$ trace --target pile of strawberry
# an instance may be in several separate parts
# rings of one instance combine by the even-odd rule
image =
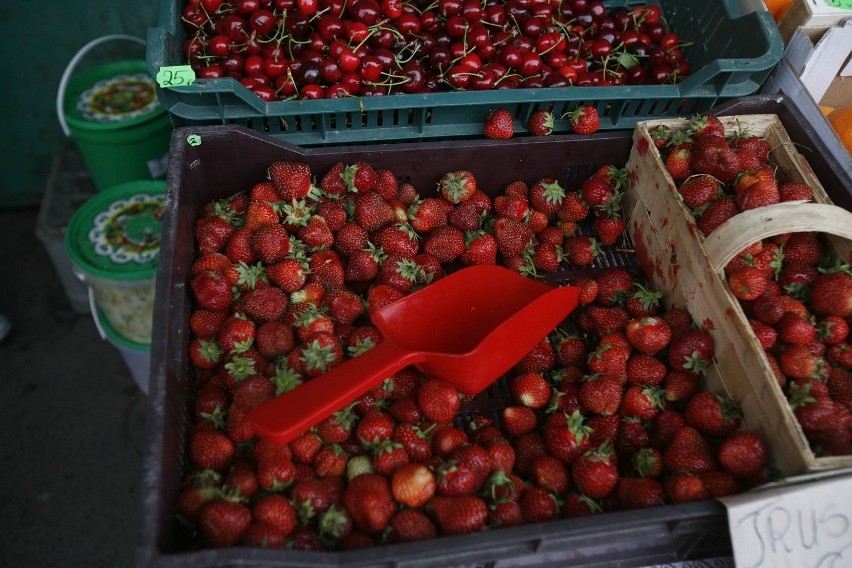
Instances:
[[[829,255],[821,235],[815,232],[784,233],[755,243],[745,249],[726,266],[725,271],[731,291],[739,299],[774,374],[805,434],[818,455],[844,455],[852,453],[852,348],[847,340],[852,312],[852,272],[849,265]],[[740,127],[729,141],[719,120],[709,116],[700,116],[693,119],[687,132],[673,133],[664,127],[653,130],[652,136],[665,157],[666,167],[675,181],[684,203],[696,217],[699,230],[706,236],[726,220],[742,211],[781,202],[814,200],[813,188],[803,183],[783,180],[783,174],[769,160],[770,147],[767,141],[751,135]]]
[[[757,242],[732,260],[725,269],[730,289],[739,300],[777,381],[811,445],[817,455],[852,455],[852,348],[847,340],[852,316],[852,272],[849,265],[827,254],[821,235],[812,231],[785,234]]]
[[[602,247],[619,241],[624,226],[619,214],[621,169],[606,165],[571,191],[552,178],[510,184],[492,200],[469,171],[449,171],[438,180],[435,196],[423,196],[386,170],[375,170],[367,163],[338,164],[315,178],[306,163],[276,162],[269,166],[269,180],[257,182],[250,191],[208,204],[194,226],[198,256],[191,269],[190,359],[196,388],[188,444],[188,465],[175,510],[197,546],[250,545],[318,550],[345,550],[602,512],[700,500],[740,491],[764,480],[765,444],[757,435],[739,430],[741,419],[730,399],[700,390],[701,374],[713,357],[711,336],[691,326],[688,313],[676,309],[662,313],[658,294],[644,287],[622,268],[586,269],[571,281],[583,291],[574,320],[541,341],[503,380],[511,396],[497,414],[478,410],[476,398],[464,400],[452,386],[407,368],[286,445],[259,439],[246,418],[251,409],[381,342],[367,315],[462,265],[500,263],[532,276],[568,266],[591,266]]]

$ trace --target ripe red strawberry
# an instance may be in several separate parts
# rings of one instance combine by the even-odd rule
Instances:
[[[646,421],[651,420],[665,405],[663,390],[655,387],[649,386],[632,385],[624,393],[621,405],[620,414],[625,417],[635,417],[641,420]]]
[[[404,448],[401,443],[395,442],[388,437],[381,440],[371,448],[372,456],[372,467],[374,472],[389,478],[398,469],[409,462],[409,458]]]
[[[516,437],[530,432],[537,426],[537,418],[534,410],[526,406],[507,406],[502,412],[502,423],[503,429],[508,435]]]
[[[819,263],[823,253],[823,247],[816,232],[798,232],[792,234],[786,242],[784,248],[784,263],[794,263],[813,266]]]
[[[219,312],[226,310],[231,305],[232,295],[231,284],[223,273],[209,270],[202,270],[193,276],[191,286],[194,298],[199,307],[210,311]]]
[[[448,201],[453,204],[458,204],[468,200],[472,197],[477,188],[477,182],[472,172],[465,170],[456,170],[444,174],[438,182],[438,189],[442,196]]]
[[[549,216],[555,215],[560,208],[565,197],[565,191],[556,179],[550,178],[543,178],[538,181],[529,188],[529,200],[532,207],[537,210],[543,212]]]
[[[781,202],[798,201],[813,201],[813,188],[805,183],[793,182],[785,182],[779,188],[779,193]]]
[[[215,548],[223,548],[238,544],[252,522],[252,515],[250,509],[242,503],[225,499],[214,499],[203,505],[199,512],[198,529],[205,543],[209,546]]]
[[[565,193],[560,207],[557,213],[557,217],[563,221],[576,223],[582,221],[588,216],[590,211],[589,204],[583,199],[582,194],[578,191],[570,191]]]
[[[563,250],[566,259],[572,264],[579,266],[587,266],[593,264],[601,250],[597,241],[593,238],[583,235],[573,235],[565,239]]]
[[[305,284],[307,280],[307,264],[302,261],[292,258],[285,258],[284,260],[266,267],[265,272],[269,280],[286,292],[291,294],[301,289]]]
[[[355,200],[354,216],[355,222],[362,226],[367,232],[373,232],[390,223],[394,220],[394,215],[391,206],[378,193],[372,192],[358,194]]]
[[[528,218],[531,214],[531,207],[527,195],[499,195],[494,198],[493,205],[494,214],[499,218],[509,218],[521,222]]]
[[[633,319],[627,322],[625,328],[625,333],[628,340],[633,347],[643,353],[652,355],[660,351],[669,345],[672,337],[672,330],[665,321],[660,317],[652,316],[640,319]]]
[[[728,276],[728,285],[731,291],[738,299],[748,301],[753,300],[762,295],[768,284],[768,279],[764,273],[759,268],[747,266],[737,270]]]
[[[574,132],[578,134],[590,134],[599,130],[600,126],[600,118],[596,107],[592,105],[583,105],[563,116],[563,118],[568,119]]]
[[[578,410],[570,414],[559,412],[553,414],[547,421],[544,431],[544,445],[548,454],[553,456],[567,464],[572,463],[578,456],[589,448],[589,437],[591,430],[585,423],[583,415]],[[516,444],[517,461],[521,461],[521,452]]]
[[[765,441],[754,433],[746,431],[738,431],[725,438],[719,448],[717,458],[722,469],[737,479],[745,481],[752,479],[759,475],[765,464],[767,453],[767,449]]]
[[[256,467],[258,483],[261,489],[271,491],[280,491],[292,484],[295,478],[297,469],[291,458],[284,453],[267,452],[263,454],[258,458]]]
[[[350,192],[359,193],[364,193],[372,190],[376,182],[376,174],[374,169],[368,163],[362,162],[357,162],[346,166],[340,175],[345,185]]]
[[[221,251],[228,239],[235,230],[233,225],[226,219],[218,215],[210,215],[199,219],[196,223],[194,229],[196,245],[200,254],[204,255],[216,252]]]
[[[461,399],[457,390],[452,384],[440,379],[429,379],[423,383],[418,391],[417,400],[423,414],[430,420],[437,423],[450,423],[461,405]]]
[[[394,287],[383,284],[372,285],[368,292],[367,299],[367,304],[368,312],[371,313],[403,297],[403,293]]]
[[[393,474],[391,481],[391,490],[394,498],[404,505],[414,508],[422,506],[434,496],[436,487],[435,477],[430,468],[421,463],[408,463],[399,467]]]
[[[822,359],[813,355],[807,345],[801,344],[793,344],[787,346],[778,356],[778,361],[784,375],[794,379],[805,379],[816,376],[822,371],[824,364]]]
[[[241,317],[233,316],[229,316],[222,324],[216,337],[217,342],[222,349],[227,352],[235,351],[238,352],[245,352],[253,344],[255,333],[255,324]]]
[[[194,366],[200,369],[213,369],[217,367],[222,359],[222,351],[214,340],[203,340],[195,337],[190,343],[188,350],[190,361]]]
[[[368,533],[377,533],[383,531],[396,511],[389,482],[386,478],[374,473],[364,473],[349,480],[348,484],[343,494],[343,504],[352,517],[353,524],[357,528]]]
[[[558,270],[563,258],[561,247],[547,242],[540,242],[534,246],[531,260],[533,265],[538,272],[555,272]]]
[[[817,315],[833,315],[842,318],[846,318],[852,315],[852,275],[846,272],[837,271],[820,274],[814,281],[812,285],[809,306]]]
[[[598,290],[597,301],[598,305],[606,307],[617,305],[623,305],[624,301],[634,285],[634,279],[626,270],[619,268],[609,268],[600,272],[596,278],[598,286]]]
[[[511,113],[505,109],[498,109],[491,112],[488,116],[485,123],[483,132],[485,136],[490,139],[509,139],[513,137],[514,133],[514,122]]]
[[[447,224],[449,213],[442,203],[447,203],[442,199],[429,197],[418,201],[409,206],[408,212],[409,222],[412,227],[417,233],[424,234],[439,226]]]
[[[553,130],[554,120],[552,113],[545,109],[540,109],[531,114],[527,122],[527,128],[529,132],[535,136],[546,136],[551,134]]]
[[[273,286],[262,286],[245,292],[240,298],[244,312],[257,323],[280,319],[284,314],[286,310],[288,302],[288,297],[280,288]]]
[[[816,340],[817,332],[815,327],[812,322],[811,318],[805,318],[794,312],[788,311],[782,317],[774,326],[775,329],[778,333],[778,340],[783,343],[788,344],[800,344],[807,345],[812,343]]]
[[[409,224],[406,222],[387,225],[372,234],[371,238],[380,252],[383,252],[389,255],[397,255],[405,257],[413,257],[417,254],[419,247],[417,239],[417,235]],[[369,241],[365,243],[365,247],[370,249]]]
[[[466,250],[464,233],[459,229],[450,225],[437,227],[428,233],[422,244],[422,250],[438,259],[441,263],[448,263],[460,257]]]
[[[688,425],[694,428],[706,437],[717,438],[724,437],[736,430],[741,425],[741,418],[733,400],[726,396],[719,395],[706,391],[702,391],[695,394],[684,409],[683,415]]]
[[[289,235],[284,227],[277,223],[272,223],[261,226],[252,233],[251,238],[251,245],[258,259],[265,264],[272,264],[285,258],[289,250],[290,246]]]
[[[838,315],[828,315],[821,318],[818,323],[817,332],[819,340],[826,345],[836,345],[841,343],[848,337],[850,330],[848,322]]]
[[[740,192],[737,196],[737,200],[738,208],[742,211],[748,210],[768,205],[777,204],[780,200],[780,196],[777,185],[774,181],[758,181]]]
[[[607,335],[618,331],[623,330],[629,320],[629,316],[625,310],[619,306],[606,307],[594,306],[590,306],[586,308],[586,312],[591,319],[594,332],[599,336]]]
[[[614,187],[607,179],[599,177],[590,177],[583,182],[580,189],[583,201],[591,207],[598,208],[604,208],[612,202],[616,194]]]
[[[605,375],[600,377],[594,376],[587,377],[580,388],[578,395],[583,408],[588,412],[596,414],[609,415],[615,414],[619,409],[622,399],[623,394],[621,381]]]
[[[674,503],[683,503],[706,500],[711,497],[702,480],[701,477],[683,473],[675,473],[667,478],[664,485],[668,499]]]
[[[388,529],[387,538],[389,543],[406,542],[411,542],[435,538],[437,535],[437,529],[425,514],[418,510],[412,509],[404,509],[397,512],[390,521]]]
[[[692,173],[690,165],[692,158],[691,147],[687,146],[674,148],[667,157],[665,163],[666,170],[675,182],[685,181]]]
[[[253,200],[249,202],[243,227],[250,232],[254,232],[260,227],[267,224],[277,224],[279,220],[278,215],[273,206],[267,202]]]
[[[667,467],[671,472],[694,474],[699,474],[716,469],[710,445],[698,430],[689,426],[685,426],[678,431],[671,440],[664,452],[664,460]]]
[[[713,339],[706,331],[691,328],[673,331],[673,338],[670,343],[668,358],[670,366],[674,369],[688,370],[701,373],[710,364],[710,360],[713,354]]]
[[[251,510],[253,518],[257,521],[268,523],[276,528],[283,537],[287,537],[295,530],[297,521],[297,514],[289,499],[282,494],[272,493],[264,493],[253,504]]]
[[[465,234],[465,243],[466,249],[460,258],[461,262],[466,266],[477,265],[491,265],[496,264],[498,248],[496,239],[492,234],[477,230]]]
[[[705,114],[701,115],[695,115],[691,117],[689,129],[693,137],[697,139],[710,134],[724,137],[725,133],[724,126],[718,118],[712,115]]]
[[[748,322],[755,336],[763,349],[766,350],[770,349],[776,342],[777,338],[777,332],[772,327],[754,319],[749,319]]]
[[[200,428],[194,430],[190,441],[190,454],[193,464],[199,469],[208,469],[221,472],[228,468],[233,462],[236,456],[236,448],[231,440],[221,431],[210,428]]]
[[[770,150],[769,141],[750,134],[747,129],[743,128],[738,132],[736,132],[731,142],[731,146],[736,149],[752,154],[761,162],[766,162],[768,159],[768,154]]]
[[[303,364],[305,374],[311,377],[322,374],[343,362],[343,351],[339,341],[333,334],[325,332],[316,332],[309,335],[305,340],[303,348],[292,351],[298,354],[299,359]]]
[[[667,146],[671,138],[672,134],[670,127],[663,124],[659,124],[649,129],[648,132],[655,146],[659,150],[661,150]]]
[[[432,429],[421,429],[418,425],[400,424],[395,429],[392,438],[394,441],[402,444],[412,462],[424,462],[432,456],[432,449],[430,435]]]
[[[697,223],[697,227],[704,236],[708,235],[726,221],[735,215],[739,212],[736,202],[732,197],[723,196],[711,201],[701,213]]]
[[[618,483],[619,475],[614,455],[610,446],[606,442],[598,448],[584,452],[572,463],[571,472],[572,479],[579,490],[587,496],[593,499],[600,499],[610,494]]]
[[[521,255],[532,240],[532,233],[525,224],[515,220],[507,218],[498,218],[494,224],[493,229],[499,252],[505,257],[516,257]]]
[[[705,206],[718,196],[721,190],[720,185],[716,179],[708,175],[696,175],[688,178],[678,187],[678,191],[682,198],[685,205],[691,209],[697,209]]]
[[[459,496],[437,496],[427,506],[427,510],[431,511],[435,518],[441,533],[445,535],[462,534],[480,531],[484,528],[488,513],[488,507],[482,499],[471,495],[463,495]]]
[[[312,188],[312,174],[310,168],[307,164],[299,162],[280,161],[271,163],[268,170],[269,176],[276,188],[282,200],[289,202],[306,198],[309,194]]]
[[[622,238],[626,224],[624,219],[620,214],[610,214],[604,213],[596,216],[594,227],[595,232],[602,244],[608,246],[613,246]]]
[[[631,354],[627,362],[627,383],[633,385],[644,385],[653,386],[660,385],[665,378],[667,371],[666,364],[654,357],[644,353],[639,352]]]
[[[621,478],[618,483],[615,492],[620,505],[624,509],[637,509],[655,507],[665,503],[666,496],[664,488],[662,483],[656,479],[639,477],[641,478]]]
[[[551,521],[558,517],[559,510],[559,506],[555,497],[545,489],[539,486],[533,486],[523,493],[519,501],[523,522],[528,523],[538,523]]]

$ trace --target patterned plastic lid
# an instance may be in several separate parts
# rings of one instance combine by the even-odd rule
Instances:
[[[84,119],[100,122],[112,122],[130,120],[150,113],[158,108],[154,80],[149,76],[143,73],[120,75],[99,81],[90,88],[81,94],[77,103],[77,109]]]
[[[165,181],[137,181],[119,185],[99,193],[84,203],[71,219],[66,234],[66,247],[72,261],[85,275],[115,280],[139,280],[153,277],[156,273],[159,254],[166,185]]]

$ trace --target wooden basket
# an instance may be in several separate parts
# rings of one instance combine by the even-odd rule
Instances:
[[[828,251],[847,262],[852,260],[852,213],[833,205],[805,159],[798,154],[776,115],[744,115],[722,118],[729,136],[739,126],[745,126],[753,134],[767,139],[772,147],[770,159],[778,168],[778,179],[807,183],[814,189],[815,203],[792,202],[763,207],[738,214],[704,238],[697,229],[695,221],[683,202],[648,132],[661,122],[676,131],[688,128],[687,120],[658,120],[639,123],[634,132],[634,141],[627,167],[631,181],[625,196],[625,210],[629,215],[627,229],[636,248],[640,264],[654,287],[663,294],[666,305],[686,307],[697,323],[711,333],[714,339],[716,364],[712,366],[706,377],[709,389],[728,394],[737,402],[743,414],[745,427],[764,436],[770,447],[770,464],[785,476],[812,471],[852,466],[852,456],[817,457],[813,452],[781,389],[736,297],[729,291],[724,273],[724,266],[745,247],[763,238],[788,232],[815,230],[827,234]]]

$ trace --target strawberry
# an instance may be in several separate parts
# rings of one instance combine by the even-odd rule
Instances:
[[[384,226],[376,232],[372,233],[371,238],[380,251],[389,255],[394,254],[405,257],[412,257],[416,256],[419,246],[417,239],[417,235],[408,223],[404,222]],[[369,241],[365,245],[369,250],[370,246]]]
[[[480,531],[484,528],[488,513],[487,504],[481,499],[471,495],[463,495],[459,496],[437,496],[427,506],[427,510],[433,514],[441,533],[445,535],[462,534]]]
[[[368,232],[373,232],[390,223],[394,220],[394,215],[391,206],[377,193],[373,192],[359,193],[355,200],[354,217],[355,221]]]
[[[517,403],[532,409],[539,409],[544,407],[549,401],[551,397],[551,387],[541,374],[536,372],[526,372],[512,378],[509,384],[510,391],[514,399]]]
[[[707,175],[695,175],[688,178],[678,187],[678,191],[687,207],[694,210],[705,206],[720,194],[721,187],[717,180],[711,176]]]
[[[545,109],[540,109],[532,113],[528,119],[527,124],[527,129],[533,136],[545,136],[549,135],[553,132],[554,118],[551,112]]]
[[[440,178],[438,184],[438,189],[442,196],[448,201],[453,204],[459,204],[471,198],[477,189],[477,182],[472,172],[465,170],[458,170],[446,173]]]
[[[496,109],[490,113],[486,119],[483,132],[486,138],[493,139],[509,139],[513,137],[514,133],[514,122],[511,113],[505,109]]]
[[[787,346],[778,356],[778,361],[784,375],[794,379],[805,379],[816,376],[821,372],[824,363],[822,359],[813,355],[807,345],[801,344],[793,344]]]
[[[605,213],[597,215],[594,224],[594,230],[599,240],[603,245],[612,246],[622,238],[626,224],[624,218],[619,214],[610,214]]]
[[[605,207],[611,203],[615,197],[616,192],[613,186],[607,179],[600,177],[590,177],[581,184],[580,190],[583,201],[591,207],[600,209]]]
[[[697,476],[683,473],[674,473],[667,478],[664,485],[667,497],[673,503],[684,503],[698,501],[702,501],[710,498],[710,494],[706,488],[701,478]]]
[[[244,352],[249,349],[253,343],[255,335],[255,324],[243,318],[235,315],[227,318],[222,324],[216,337],[218,345],[227,352]]]
[[[777,332],[772,327],[757,320],[749,319],[748,322],[755,336],[763,349],[766,350],[770,349],[776,342],[777,338]]]
[[[271,163],[268,169],[268,175],[275,186],[282,200],[289,202],[306,198],[310,193],[313,186],[311,181],[312,175],[310,168],[307,164],[298,162],[281,161]]]
[[[372,190],[376,182],[376,174],[374,169],[368,164],[360,161],[346,166],[340,174],[342,180],[349,191],[355,193],[364,193]]]
[[[805,183],[795,182],[785,182],[779,188],[780,202],[799,201],[813,201],[814,195],[813,188]]]
[[[194,229],[194,234],[197,248],[200,254],[204,255],[215,252],[221,251],[228,239],[234,231],[234,227],[229,221],[222,217],[217,215],[211,215],[199,219],[196,223]]]
[[[554,495],[553,495],[545,489],[539,486],[533,486],[526,491],[521,497],[519,501],[523,522],[528,523],[534,523],[547,522],[557,518],[559,511],[559,505]]]
[[[582,195],[579,191],[570,191],[565,193],[560,206],[556,214],[560,220],[575,223],[584,220],[589,214],[590,210],[589,205],[584,199]]]
[[[307,222],[305,226],[299,228],[297,234],[302,243],[311,251],[319,252],[330,248],[334,243],[334,236],[324,217],[317,215],[313,215]]]
[[[369,314],[376,311],[387,305],[388,305],[401,298],[404,294],[393,287],[383,284],[376,284],[369,289],[366,301]]]
[[[206,310],[214,312],[221,312],[225,310],[230,306],[232,298],[232,291],[231,284],[223,273],[209,270],[203,270],[192,276],[191,287],[194,298],[199,307]]]
[[[194,465],[200,469],[208,469],[221,472],[227,469],[233,462],[236,456],[236,449],[232,441],[221,431],[214,429],[194,429],[190,442],[190,456]]]
[[[670,127],[664,124],[659,124],[649,129],[648,132],[655,146],[659,150],[661,150],[667,146],[671,138],[672,134]]]
[[[498,251],[505,257],[515,257],[522,254],[532,240],[532,234],[528,227],[523,223],[509,218],[498,218],[493,225],[494,235],[497,243]]]
[[[461,255],[460,260],[465,266],[480,265],[496,265],[498,248],[496,239],[492,234],[477,230],[465,234],[465,252]]]
[[[604,307],[598,306],[590,306],[586,308],[586,312],[591,319],[594,332],[599,336],[607,335],[623,329],[629,320],[629,316],[625,310],[619,306]]]
[[[667,373],[667,367],[662,361],[650,355],[641,352],[631,354],[627,361],[627,383],[633,385],[644,385],[653,386],[660,385],[663,381]]]
[[[385,169],[377,169],[374,171],[376,180],[372,190],[379,194],[387,201],[399,199],[399,185],[395,175],[392,171]]]
[[[686,329],[673,330],[673,338],[669,345],[668,362],[673,369],[682,369],[700,373],[709,365],[713,352],[713,339],[707,332],[691,328]]]
[[[710,202],[704,210],[700,214],[697,224],[698,230],[706,237],[722,224],[739,212],[736,202],[732,197],[722,196]]]
[[[622,381],[605,375],[603,376],[589,376],[583,383],[578,394],[582,407],[588,412],[596,414],[609,415],[614,415],[619,409],[622,399],[623,394],[622,389]]]
[[[744,128],[735,133],[731,143],[732,148],[752,154],[761,162],[767,162],[770,146],[768,141],[753,135],[749,134],[747,129]]]
[[[435,198],[426,198],[413,203],[408,209],[408,216],[410,225],[417,233],[422,234],[427,233],[436,227],[447,224],[449,213],[441,203],[446,203],[443,199]]]
[[[591,430],[585,423],[583,415],[577,410],[571,414],[560,412],[553,414],[547,421],[544,431],[544,445],[548,454],[553,456],[567,464],[571,463],[589,447],[589,437]],[[516,444],[516,452],[520,461],[521,452]]]
[[[590,134],[599,130],[600,126],[600,119],[598,111],[596,107],[592,105],[584,105],[564,115],[563,118],[569,120],[573,131],[578,134]]]
[[[813,266],[818,264],[823,254],[823,247],[816,232],[798,232],[792,234],[785,244],[784,249],[784,262],[789,263],[795,263]]]
[[[285,258],[290,248],[289,234],[283,226],[277,223],[272,223],[261,226],[252,233],[250,239],[251,245],[258,259],[265,264],[272,264]]]
[[[320,478],[325,478],[340,477],[346,473],[349,456],[338,444],[324,445],[317,453],[312,463],[315,474]]]
[[[633,347],[639,351],[646,354],[652,355],[660,351],[669,345],[672,337],[672,330],[665,321],[660,317],[651,316],[639,319],[633,319],[627,322],[625,328],[625,333],[628,340]]]
[[[256,468],[258,483],[261,489],[274,492],[278,492],[291,485],[294,481],[296,474],[296,466],[289,457],[283,453],[268,452],[261,455],[257,461]]]
[[[252,517],[258,522],[263,522],[275,527],[283,537],[287,537],[295,530],[297,521],[297,514],[289,499],[282,494],[272,493],[267,493],[262,495],[252,504],[251,511]]]
[[[665,490],[662,483],[655,479],[649,478],[621,478],[618,482],[615,492],[620,505],[624,509],[637,509],[655,507],[665,503],[666,495]]]
[[[691,146],[675,147],[665,160],[665,167],[669,174],[675,182],[680,182],[685,180],[693,173],[690,165],[692,158],[692,153]]]
[[[366,311],[366,309],[359,295],[347,288],[341,287],[329,290],[325,297],[325,303],[329,310],[329,315],[338,323],[351,323]]]
[[[307,281],[307,264],[302,261],[292,258],[287,258],[279,262],[266,267],[265,272],[269,280],[278,286],[283,290],[291,294],[301,289]]]
[[[364,473],[349,480],[343,495],[343,503],[352,518],[355,527],[368,533],[377,533],[383,531],[396,511],[393,500],[390,484],[386,478],[374,473]]]
[[[809,304],[810,308],[818,315],[832,315],[842,318],[846,318],[852,315],[852,278],[847,267],[844,271],[821,273],[813,282]]]
[[[249,232],[253,232],[262,226],[268,224],[277,224],[279,220],[278,215],[273,206],[267,202],[253,200],[249,202],[243,227]]]
[[[816,327],[813,324],[811,318],[806,318],[792,311],[788,311],[782,317],[774,326],[778,334],[778,340],[783,343],[788,344],[801,344],[805,345],[813,343],[816,339],[817,335]]]
[[[346,167],[345,163],[339,162],[329,168],[326,172],[320,179],[319,186],[324,196],[334,199],[338,199],[346,195],[349,190],[343,180],[343,172]]]
[[[445,225],[436,228],[429,232],[422,244],[422,250],[438,259],[441,263],[448,263],[460,257],[466,250],[464,233],[459,229],[450,225]]]
[[[543,212],[549,216],[554,216],[560,209],[565,196],[565,191],[556,179],[550,178],[543,178],[538,181],[529,188],[529,195],[530,205],[537,210]]]
[[[731,434],[723,440],[718,450],[717,458],[722,469],[737,479],[746,481],[755,477],[760,473],[764,466],[767,454],[767,449],[765,441],[754,433],[746,431],[740,431]]]
[[[371,448],[373,458],[372,461],[372,468],[374,472],[389,478],[398,469],[409,462],[409,458],[406,451],[401,443],[395,442],[388,437],[381,440]]]
[[[738,493],[742,491],[740,484],[737,479],[725,471],[718,470],[704,473],[699,476],[704,488],[711,498],[719,498]]]
[[[567,490],[570,484],[569,474],[567,469],[563,462],[552,456],[546,455],[536,457],[531,461],[529,475],[530,481],[535,485],[543,489],[548,492],[558,495],[564,494]]]
[[[425,514],[418,510],[412,509],[404,509],[396,513],[389,523],[387,535],[388,542],[392,543],[403,542],[410,542],[435,538],[437,535],[437,529]]]
[[[635,417],[641,420],[646,421],[650,420],[665,406],[663,390],[655,387],[649,386],[632,385],[624,392],[620,410],[620,414],[625,417]]]
[[[516,437],[530,432],[537,426],[537,418],[535,412],[532,408],[525,406],[509,406],[503,409],[501,416],[502,425],[503,429],[508,435]]]
[[[777,203],[781,200],[777,185],[774,181],[758,181],[740,192],[737,196],[737,204],[740,211],[743,211]]]
[[[571,476],[578,489],[585,495],[593,499],[600,499],[610,494],[615,488],[618,482],[619,475],[612,449],[605,441],[601,446],[595,449],[586,451],[573,462],[571,468]]]
[[[280,288],[273,286],[263,286],[245,292],[241,297],[242,307],[245,313],[257,323],[262,323],[267,321],[278,320],[284,315],[288,302],[288,297]]]
[[[705,114],[701,115],[697,114],[690,118],[689,130],[692,136],[697,139],[710,134],[722,137],[726,136],[724,126],[718,118],[712,115]]]
[[[575,235],[566,238],[563,248],[563,252],[567,260],[572,264],[579,266],[587,266],[593,263],[601,251],[599,244],[595,239],[584,235]]]
[[[768,284],[768,280],[765,274],[759,268],[747,266],[737,270],[728,276],[728,285],[731,291],[738,299],[747,301],[754,300],[764,292]]]
[[[461,404],[461,399],[455,387],[446,381],[439,379],[429,379],[421,385],[417,395],[418,403],[425,417],[436,423],[448,423],[453,419]]]
[[[217,367],[222,359],[222,351],[214,340],[203,340],[195,338],[191,340],[188,350],[190,361],[194,366],[200,369],[213,369]]]
[[[685,426],[676,432],[664,452],[664,460],[667,467],[671,472],[694,474],[699,474],[716,469],[710,445],[698,430],[689,426]]]
[[[841,343],[848,337],[850,329],[848,322],[838,315],[828,315],[820,318],[817,328],[817,334],[820,341],[827,345],[836,345]]]
[[[311,334],[305,339],[304,346],[300,349],[295,350],[291,353],[298,353],[298,358],[303,364],[305,375],[312,377],[322,374],[343,362],[343,350],[337,338],[329,332],[316,332]]]
[[[394,499],[406,506],[415,508],[423,505],[435,495],[436,481],[433,472],[426,466],[420,463],[408,463],[399,467],[393,474],[391,481],[391,489]]]
[[[494,214],[499,218],[509,218],[521,222],[528,218],[531,214],[531,206],[527,195],[513,195],[509,196],[505,195],[499,195],[494,198],[493,205]]]
[[[683,412],[686,423],[697,430],[706,437],[719,438],[727,436],[739,427],[741,423],[740,415],[734,403],[729,397],[719,395],[706,391],[697,392],[690,400]]]
[[[225,499],[214,499],[203,505],[199,512],[198,530],[206,544],[211,547],[218,548],[230,547],[238,544],[252,522],[252,515],[250,509],[242,503]]]

